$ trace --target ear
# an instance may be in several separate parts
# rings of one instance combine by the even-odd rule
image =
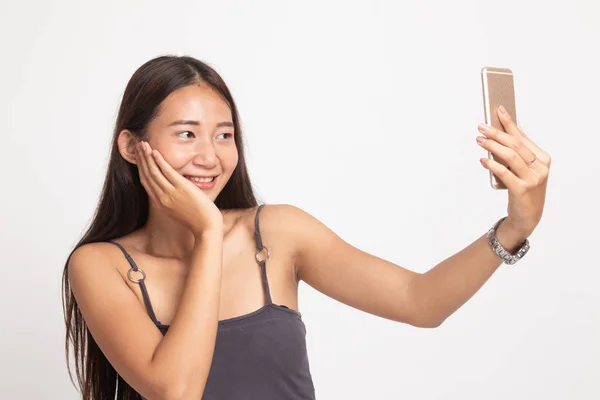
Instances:
[[[128,130],[122,130],[119,134],[117,140],[117,144],[118,150],[122,157],[127,161],[135,165],[137,164],[136,156],[135,151],[135,146],[141,139],[130,131]]]

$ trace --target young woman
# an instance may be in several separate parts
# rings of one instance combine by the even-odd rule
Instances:
[[[315,398],[305,343],[305,328],[298,310],[297,289],[300,280],[335,299],[366,312],[419,327],[436,327],[467,301],[503,262],[512,263],[528,250],[527,239],[541,219],[551,158],[527,137],[502,110],[498,114],[507,132],[481,126],[482,146],[509,161],[510,170],[488,158],[482,163],[507,185],[509,197],[508,215],[473,243],[422,275],[352,247],[305,211],[290,205],[258,205],[247,172],[237,108],[225,83],[211,67],[191,57],[164,57],[149,60],[134,73],[125,91],[116,122],[108,170],[101,198],[91,226],[70,255],[63,274],[67,358],[73,345],[78,381],[84,399],[151,399],[245,399],[278,400]]]

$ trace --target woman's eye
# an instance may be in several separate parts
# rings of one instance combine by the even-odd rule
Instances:
[[[178,133],[178,136],[186,138],[191,138],[195,137],[194,133],[190,131],[186,131]],[[221,137],[219,136],[225,136],[224,139],[227,139],[233,137],[233,134],[231,133],[223,133],[217,136]]]
[[[189,134],[188,133],[192,135],[193,136],[194,136],[193,132],[189,131],[183,131],[185,132],[180,132],[178,135],[180,136],[185,134]]]

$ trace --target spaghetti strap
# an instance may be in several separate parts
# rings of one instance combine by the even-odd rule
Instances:
[[[129,279],[133,282],[139,284],[141,289],[142,295],[148,312],[153,322],[157,325],[162,325],[157,319],[153,309],[145,283],[146,273],[138,267],[132,258],[122,245],[112,240],[108,240],[108,242],[113,244],[120,248],[131,267],[127,274]],[[142,274],[142,277],[138,279],[134,279],[131,274],[132,271],[137,272]]]
[[[258,208],[256,212],[255,221],[255,230],[254,234],[256,239],[257,245],[258,250],[255,256],[256,261],[260,264],[263,285],[265,293],[266,300],[266,304],[271,304],[272,302],[266,271],[266,261],[269,259],[270,255],[269,251],[267,247],[263,245],[259,227],[259,214],[261,210],[265,205],[263,202]],[[265,249],[266,255],[262,258],[258,258]]]

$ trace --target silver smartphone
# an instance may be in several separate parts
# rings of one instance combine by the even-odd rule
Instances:
[[[485,67],[481,71],[485,119],[485,123],[498,129],[505,131],[498,117],[497,112],[500,105],[504,106],[511,118],[517,123],[513,73],[509,68]],[[494,174],[490,170],[490,183],[493,188],[498,190],[507,188],[503,182]],[[506,161],[488,151],[488,158],[492,158],[496,161],[506,166],[508,165]]]

